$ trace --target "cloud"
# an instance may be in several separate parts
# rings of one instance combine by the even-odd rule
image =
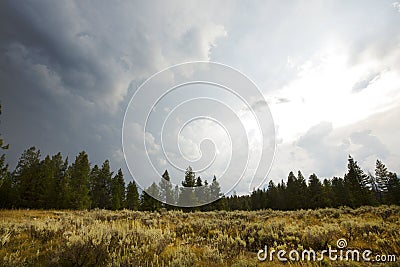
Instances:
[[[380,78],[381,74],[381,72],[374,72],[366,75],[367,76],[361,79],[361,80],[354,84],[352,88],[352,92],[355,93],[359,92],[365,89]]]
[[[253,111],[261,111],[268,107],[268,105],[266,101],[263,100],[259,100],[251,104],[251,107]]]
[[[306,176],[314,172],[321,178],[325,177],[330,178],[334,176],[342,176],[347,170],[347,155],[350,154],[356,159],[364,170],[373,172],[375,164],[377,158],[381,159],[391,171],[399,172],[400,166],[400,154],[397,152],[400,147],[400,140],[396,137],[400,134],[400,130],[394,122],[400,119],[400,106],[396,107],[380,113],[374,114],[353,124],[342,127],[334,128],[330,122],[322,122],[311,127],[294,142],[285,142],[281,143],[277,146],[276,157],[271,172],[270,178],[277,182],[286,178],[289,171],[301,170]]]
[[[399,13],[400,11],[400,2],[393,2],[392,5]]]
[[[377,136],[372,135],[370,130],[365,130],[363,131],[354,132],[350,135],[350,139],[353,143],[362,146],[358,149],[357,153],[359,158],[366,158],[370,156],[373,156],[381,159],[385,159],[389,154],[389,152],[385,145],[381,142]]]
[[[11,144],[9,155],[13,166],[21,151],[31,145],[38,145],[44,153],[52,153],[58,150],[72,156],[82,149],[87,149],[92,158],[96,162],[106,157],[119,158],[114,152],[120,147],[120,136],[123,113],[130,96],[138,85],[152,74],[167,66],[189,60],[209,60],[210,51],[217,46],[217,39],[226,37],[227,33],[222,23],[225,16],[215,16],[222,4],[207,3],[195,5],[199,13],[193,14],[192,10],[194,3],[185,4],[157,2],[152,3],[130,2],[122,2],[111,5],[107,2],[83,2],[79,1],[57,2],[25,2],[1,1],[0,7],[0,79],[2,86],[1,98],[3,106],[4,132]]]
[[[336,174],[343,168],[343,164],[348,146],[343,140],[333,140],[329,138],[333,131],[332,123],[328,122],[322,122],[313,126],[295,142],[295,144],[305,150],[314,163],[313,162],[314,171],[320,175],[326,177],[330,177]]]
[[[276,104],[280,104],[289,103],[290,101],[290,99],[282,97],[280,97],[276,99]]]
[[[143,5],[136,3],[121,3],[110,8],[107,3],[97,2],[94,10],[90,2],[79,2],[31,3],[3,2],[1,23],[2,43],[1,50],[7,54],[16,44],[24,50],[23,63],[30,63],[35,66],[40,65],[49,70],[59,78],[60,85],[66,90],[102,107],[114,110],[126,94],[131,80],[145,78],[159,69],[184,59],[208,59],[210,49],[216,45],[216,39],[226,35],[223,26],[199,17],[190,18],[185,14],[178,11],[186,11],[187,6],[180,7],[175,6],[177,10],[165,8],[165,4],[151,5]],[[156,16],[152,22],[145,19],[151,14]],[[180,19],[182,24],[177,24]],[[106,17],[107,23],[103,23]]]

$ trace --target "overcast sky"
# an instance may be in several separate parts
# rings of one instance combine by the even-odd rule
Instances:
[[[7,159],[13,169],[22,151],[31,146],[39,147],[43,155],[61,152],[72,159],[83,149],[87,152],[93,165],[110,158],[112,169],[124,168],[126,181],[132,180],[127,169],[121,144],[122,124],[129,101],[142,83],[153,74],[172,65],[195,60],[217,62],[231,66],[248,76],[257,85],[268,104],[275,124],[276,136],[275,158],[268,178],[275,181],[286,180],[289,171],[301,170],[307,178],[314,171],[320,178],[342,176],[346,170],[347,155],[352,154],[365,171],[373,171],[376,158],[381,159],[391,171],[400,172],[400,1],[376,1],[101,1],[0,1],[0,98],[2,109],[0,132],[10,146]],[[182,134],[184,155],[195,158],[199,155],[199,142],[208,131],[217,137],[225,135],[208,122],[200,126],[195,123]],[[150,130],[145,139],[154,144],[153,156],[158,160],[160,169],[171,168],[165,160],[155,133]],[[226,153],[219,153],[220,162],[203,174],[210,180],[211,173],[221,174],[224,170],[222,162],[227,161]],[[248,184],[242,184],[235,190],[240,193],[248,192]],[[256,137],[250,136],[249,143],[255,142]],[[165,106],[165,111],[169,111],[173,106]],[[138,152],[138,162],[143,159]],[[178,181],[184,177],[173,177]]]

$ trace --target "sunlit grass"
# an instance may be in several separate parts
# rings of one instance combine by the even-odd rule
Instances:
[[[271,248],[288,250],[295,249],[300,250],[312,248],[317,251],[336,246],[337,239],[346,238],[349,248],[370,249],[375,253],[400,255],[400,206],[382,206],[380,207],[363,207],[353,210],[348,208],[292,211],[239,211],[231,212],[219,211],[184,213],[180,211],[141,212],[137,211],[110,211],[104,210],[82,211],[0,210],[0,266],[185,266],[247,266],[268,265],[275,266],[281,263],[276,259],[272,262],[259,262],[256,253],[266,245]],[[322,265],[326,266],[344,264],[326,260],[317,263],[293,262],[295,266]],[[351,262],[351,266],[365,266],[365,262]]]

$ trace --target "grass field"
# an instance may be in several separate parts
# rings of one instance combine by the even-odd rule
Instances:
[[[321,251],[328,248],[337,249],[337,239],[344,238],[347,242],[345,249],[372,250],[372,256],[380,254],[400,256],[400,206],[382,206],[380,207],[363,207],[353,210],[349,208],[290,211],[241,211],[227,212],[223,211],[186,213],[179,211],[144,212],[123,210],[114,212],[104,210],[82,211],[4,210],[0,210],[0,266],[274,266],[279,265],[310,266],[375,266],[380,264],[362,261],[340,260],[332,261],[326,256],[322,261],[318,260]],[[262,262],[258,258],[256,253],[267,245],[269,249],[290,251],[295,248],[301,256],[302,251],[312,248],[317,254],[317,261],[297,260],[283,263],[273,253],[273,260],[268,259]],[[396,261],[379,265],[390,266],[400,266],[398,256]]]

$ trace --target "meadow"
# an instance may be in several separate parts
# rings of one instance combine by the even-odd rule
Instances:
[[[346,249],[371,250],[373,254],[392,255],[400,256],[400,206],[383,206],[375,207],[365,206],[355,209],[345,207],[313,210],[283,211],[264,210],[256,211],[234,211],[184,212],[177,210],[162,210],[155,212],[123,210],[119,211],[98,210],[84,211],[50,210],[0,210],[0,266],[280,266],[399,266],[399,261],[382,263],[360,261],[340,260],[333,261],[326,257],[320,261],[294,261],[280,262],[275,255],[273,260],[259,261],[256,253],[267,245],[271,249],[289,251],[294,248],[300,252],[311,248],[320,256],[320,251],[330,248],[336,248],[338,239],[343,238],[347,241]]]

